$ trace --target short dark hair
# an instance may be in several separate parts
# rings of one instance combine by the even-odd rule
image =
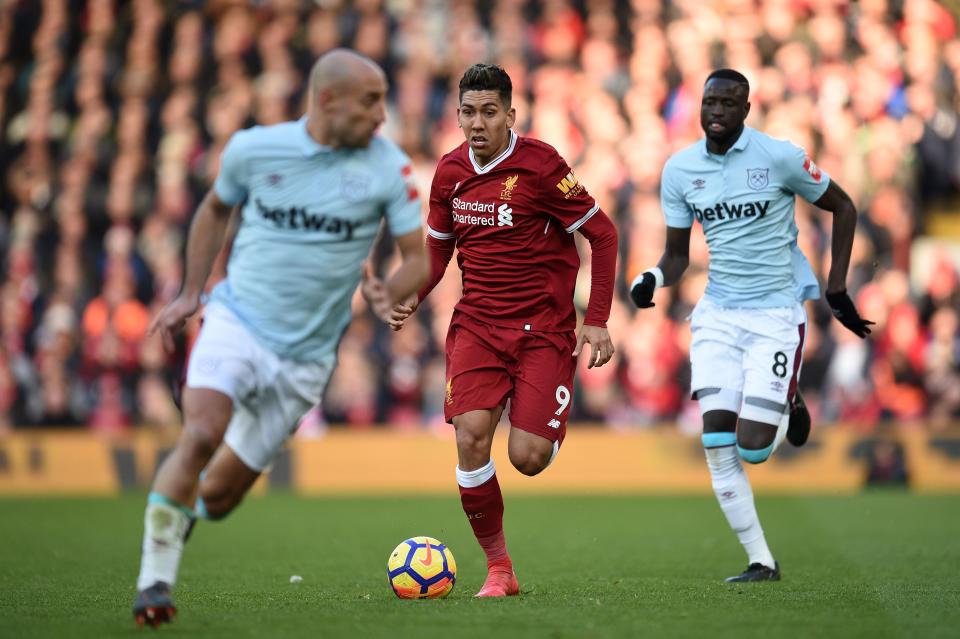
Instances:
[[[496,91],[505,107],[509,108],[512,101],[512,83],[510,78],[503,68],[497,65],[478,63],[468,68],[463,75],[459,83],[459,99],[462,103],[464,93],[468,91]]]
[[[750,88],[749,83],[746,77],[738,71],[728,68],[722,68],[714,71],[707,77],[704,84],[708,83],[711,79],[719,79],[732,81],[743,86],[749,95]]]

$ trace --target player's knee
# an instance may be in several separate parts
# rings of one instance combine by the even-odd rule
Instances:
[[[230,399],[219,393],[211,392],[207,395],[189,395],[189,401],[184,401],[184,428],[182,439],[192,449],[199,454],[207,454],[212,455],[222,440],[232,414],[232,405]]]
[[[552,455],[552,448],[532,447],[525,447],[523,448],[510,448],[509,453],[510,461],[515,468],[524,475],[531,476],[537,475],[541,472],[549,465]]]
[[[458,427],[456,430],[456,438],[458,450],[470,456],[487,456],[491,447],[492,441],[492,435],[488,432],[484,432],[479,429],[464,427]]]
[[[199,408],[189,411],[185,416],[185,423],[183,432],[181,436],[181,445],[191,457],[196,457],[205,461],[210,459],[222,441],[230,415],[223,415],[217,410]]]
[[[222,437],[219,431],[204,424],[195,422],[185,426],[178,446],[192,459],[196,459],[206,463],[213,455],[220,443]]]

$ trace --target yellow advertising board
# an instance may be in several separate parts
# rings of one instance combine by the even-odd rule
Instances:
[[[293,439],[255,490],[290,489],[304,495],[444,493],[454,489],[455,447],[451,430],[403,432],[376,428],[358,430],[332,429],[318,439]],[[636,431],[582,427],[571,429],[555,463],[536,478],[528,478],[513,470],[507,458],[506,432],[499,432],[493,447],[500,483],[512,493],[596,493],[705,494],[712,490],[698,437],[685,436],[670,428]],[[142,430],[123,440],[106,439],[86,432],[31,431],[0,437],[0,495],[114,495],[125,489],[147,488],[157,466],[173,445],[171,438]],[[919,430],[892,431],[880,437],[867,437],[842,428],[820,429],[805,447],[796,449],[784,444],[767,463],[747,468],[755,491],[773,493],[852,493],[864,488],[870,465],[871,449],[879,441],[894,442],[903,459],[911,490],[919,492],[960,492],[960,431],[935,435]]]

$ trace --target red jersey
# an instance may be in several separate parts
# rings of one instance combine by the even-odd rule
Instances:
[[[464,292],[455,310],[496,326],[542,332],[568,331],[577,328],[573,297],[580,261],[572,232],[582,230],[594,247],[594,285],[585,323],[605,327],[611,302],[616,255],[616,230],[570,168],[552,146],[531,138],[521,137],[510,131],[510,143],[503,153],[482,167],[478,165],[467,142],[440,159],[432,184],[428,220],[428,243],[432,257],[431,279],[420,295],[421,300],[439,280],[456,245]],[[598,238],[602,239],[602,265],[598,272]],[[590,220],[593,233],[587,233],[584,228]]]

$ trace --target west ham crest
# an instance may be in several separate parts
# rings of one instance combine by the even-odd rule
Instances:
[[[360,203],[368,198],[371,188],[371,176],[365,173],[350,170],[342,172],[340,184],[340,193],[344,200],[352,204]]]
[[[747,169],[748,186],[754,190],[759,190],[768,186],[769,180],[769,171],[768,167],[763,169]]]

